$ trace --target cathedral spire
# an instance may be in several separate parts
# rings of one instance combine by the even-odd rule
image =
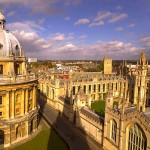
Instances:
[[[141,51],[140,60],[140,65],[145,66],[143,65],[147,65],[147,61],[146,56],[144,50]]]

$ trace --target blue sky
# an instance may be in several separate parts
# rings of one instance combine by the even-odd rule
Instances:
[[[140,50],[144,48],[148,58],[150,59],[150,8],[150,0],[42,0],[0,0],[0,7],[3,11],[7,22],[6,27],[18,38],[27,57],[36,57],[39,59],[83,59],[102,60],[104,54],[115,59],[139,59]]]

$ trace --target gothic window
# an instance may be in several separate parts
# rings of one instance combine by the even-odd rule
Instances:
[[[47,85],[46,94],[47,98],[49,95],[49,87]]]
[[[0,42],[0,49],[4,48],[3,47],[3,46]]]
[[[0,130],[0,144],[4,144],[4,131],[2,130]]]
[[[2,105],[2,96],[0,96],[0,105]]]
[[[116,141],[116,136],[117,128],[117,124],[115,120],[111,120],[111,138],[115,143]]]
[[[75,95],[75,86],[73,86],[73,95]]]
[[[94,92],[96,92],[96,85],[94,85]]]
[[[89,85],[89,92],[91,92],[91,85]]]
[[[137,124],[133,124],[129,129],[128,142],[128,150],[146,150],[147,139],[146,138],[142,130]]]
[[[53,101],[55,97],[54,93],[54,89],[52,89],[52,97]]]
[[[105,84],[103,84],[103,92],[105,92]]]
[[[0,65],[0,74],[3,74],[3,65]]]
[[[78,86],[78,92],[80,90],[80,86]]]
[[[86,94],[86,85],[84,85],[84,91]]]

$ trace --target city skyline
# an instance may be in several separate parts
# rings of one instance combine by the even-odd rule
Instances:
[[[148,59],[150,59],[150,33],[149,28],[150,22],[148,18],[150,14],[149,5],[150,7],[150,1],[146,0],[129,1],[121,0],[122,1],[114,0],[87,0],[89,1],[77,0],[72,1],[70,0],[47,0],[43,2],[39,0],[33,0],[32,2],[28,0],[14,0],[8,1],[4,0],[0,0],[0,8],[4,11],[4,15],[6,18],[6,29],[8,29],[18,38],[27,57],[36,57],[39,59],[50,59],[71,60],[69,59],[98,60],[103,59],[104,54],[113,59],[138,59],[141,48],[145,48]]]

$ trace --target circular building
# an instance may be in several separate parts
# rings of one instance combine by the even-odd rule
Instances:
[[[37,129],[37,119],[38,113],[36,101],[37,81],[37,79],[34,74],[29,74],[27,71],[26,58],[20,44],[14,35],[7,30],[5,28],[5,24],[6,20],[1,11],[0,12],[0,147],[7,147],[21,140],[26,138],[31,134]]]

